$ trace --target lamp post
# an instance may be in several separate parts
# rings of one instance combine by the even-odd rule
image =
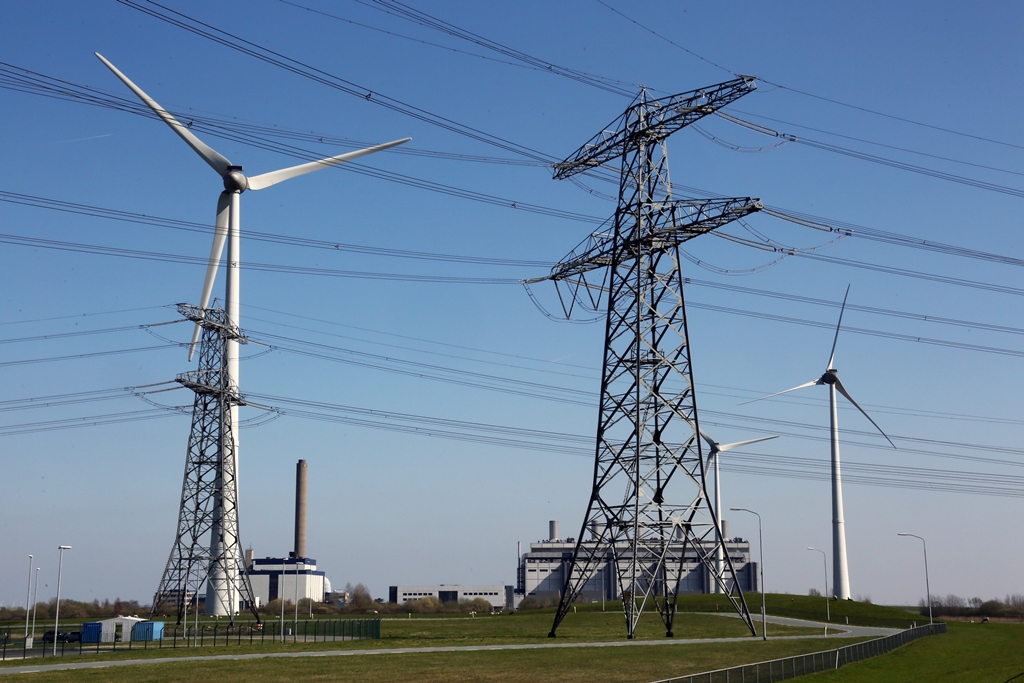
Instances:
[[[32,646],[29,640],[28,627],[29,629],[29,605],[31,598],[32,576],[33,555],[29,553],[28,558],[29,563],[28,584],[26,597],[25,632],[25,648]]]
[[[284,579],[286,575],[286,560],[282,558],[282,565],[278,592],[281,603],[280,632],[281,643],[285,643],[284,620],[285,610],[284,587]]]
[[[905,533],[898,533],[899,536],[907,537],[907,536],[916,538],[922,541],[924,554],[924,560],[926,580],[926,592],[928,604],[929,616],[929,624],[933,624],[932,613],[932,606],[930,598],[930,588],[928,570],[927,556],[926,543],[924,538],[915,534]]]
[[[297,627],[298,605],[298,586],[299,564],[299,559],[296,555],[295,576],[294,599],[295,600],[294,609],[293,642],[297,642]]]
[[[33,588],[32,603],[32,635],[34,640],[34,635],[36,624],[37,601],[38,579],[40,568],[36,566],[35,571],[35,579]]]
[[[830,614],[828,582],[827,561],[826,553],[822,550],[811,547],[808,547],[807,550],[821,553],[823,557],[823,563],[825,582],[826,615],[825,634],[827,637],[827,626],[830,620]]]
[[[71,546],[60,545],[59,548],[59,560],[58,573],[57,594],[55,614],[55,622],[53,646],[53,656],[56,656],[58,636],[59,632],[59,618],[60,596],[60,591],[62,572],[62,559],[64,550],[70,550]]]
[[[765,591],[763,579],[763,542],[761,518],[759,514],[752,510],[744,508],[730,508],[731,511],[744,511],[752,514],[756,516],[758,520],[759,536],[759,556],[760,590],[762,597],[762,628],[763,640],[767,640],[766,620]]]

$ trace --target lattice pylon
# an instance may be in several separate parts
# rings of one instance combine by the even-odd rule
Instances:
[[[619,121],[619,133],[601,134],[556,168],[556,179],[602,164],[617,154],[621,160],[620,190],[612,234],[595,239],[554,268],[550,277],[589,291],[585,272],[606,267],[602,292],[608,296],[605,341],[593,489],[571,561],[563,564],[564,584],[551,632],[551,637],[597,569],[610,562],[622,597],[628,638],[633,638],[642,612],[653,602],[662,618],[668,637],[673,635],[678,591],[685,572],[684,555],[695,554],[712,582],[720,586],[753,635],[754,628],[728,551],[723,569],[716,569],[715,555],[725,545],[706,486],[705,462],[701,449],[680,263],[680,244],[762,207],[753,199],[692,201],[672,199],[665,140],[670,133],[753,88],[745,77],[702,91],[648,101],[644,91]],[[588,530],[594,531],[595,539],[583,542]]]
[[[226,314],[222,309],[201,309],[183,304],[178,309],[184,316],[202,326],[198,369],[179,375],[177,381],[195,393],[176,537],[153,603],[153,615],[169,604],[174,604],[178,624],[182,622],[192,600],[197,599],[202,584],[207,583],[207,612],[213,599],[217,601],[232,621],[240,605],[250,610],[259,622],[252,586],[245,566],[238,525],[238,485],[236,475],[235,441],[230,411],[241,402],[226,369],[226,343],[228,339],[243,340],[237,328],[229,324]]]

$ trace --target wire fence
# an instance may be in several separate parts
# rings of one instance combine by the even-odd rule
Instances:
[[[905,630],[892,635],[831,650],[744,665],[661,680],[653,683],[772,683],[827,670],[837,669],[845,665],[889,652],[919,638],[931,635],[946,633],[946,623],[936,623]]]
[[[61,632],[57,643],[39,638],[12,636],[10,630],[0,630],[0,660],[73,655],[94,653],[171,648],[257,645],[279,643],[302,643],[337,642],[380,638],[380,618],[366,619],[303,620],[296,622],[237,622],[233,624],[201,624],[197,627],[177,625],[166,627],[159,639],[141,639],[131,633],[122,640],[117,639],[107,642],[82,642],[80,632],[73,632],[76,639],[73,643]]]

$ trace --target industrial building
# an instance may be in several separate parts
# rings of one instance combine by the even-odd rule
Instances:
[[[541,599],[558,599],[565,584],[565,574],[571,563],[576,542],[574,538],[559,539],[558,521],[550,521],[548,539],[531,543],[529,551],[521,555],[518,569],[515,596],[516,607],[526,596]],[[681,542],[670,547],[668,571],[674,575],[680,568],[678,558],[682,557],[682,573],[678,593],[709,593],[715,591],[710,574],[698,557],[695,549],[691,547],[685,550]],[[588,582],[580,592],[579,599],[585,602],[599,602],[603,600],[616,600],[620,598],[617,577],[610,551],[608,555],[596,568]],[[725,546],[736,573],[740,589],[745,592],[757,591],[757,562],[750,562],[750,543],[740,537],[725,541]],[[705,545],[705,553],[713,552],[713,545],[709,543]],[[723,521],[723,536],[727,536],[727,523]],[[622,546],[624,557],[628,548],[625,542]],[[583,544],[597,544],[593,538]],[[620,565],[628,560],[620,559]]]
[[[324,571],[317,570],[316,559],[291,556],[287,558],[255,558],[247,557],[247,569],[256,598],[262,606],[280,597],[293,602],[307,598],[315,602],[325,602],[327,594],[332,592],[331,584]]]
[[[486,600],[490,603],[494,611],[500,611],[513,608],[514,586],[494,585],[466,586],[458,585],[409,586],[389,586],[389,602],[400,604],[421,599],[427,597],[433,597],[442,603],[467,601],[479,598]]]
[[[315,559],[306,557],[306,518],[308,475],[308,468],[305,460],[299,460],[296,469],[295,523],[294,548],[285,559],[269,557],[257,559],[251,549],[246,551],[245,563],[257,604],[262,605],[279,598],[296,602],[303,599],[308,599],[314,602],[325,602],[332,591],[331,584],[324,571],[318,571]]]

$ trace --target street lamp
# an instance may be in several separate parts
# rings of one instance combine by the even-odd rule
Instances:
[[[299,565],[299,559],[296,555],[295,576],[294,598],[295,600],[294,609],[293,642],[296,642],[297,636],[298,599],[298,587]]]
[[[825,582],[826,615],[825,634],[827,637],[827,626],[830,620],[829,592],[828,587],[827,557],[825,551],[811,547],[807,547],[807,550],[821,553],[823,557],[823,563]]]
[[[33,588],[32,603],[32,632],[33,640],[36,626],[37,598],[38,584],[38,579],[40,568],[36,566],[35,571],[35,579]]]
[[[760,515],[755,511],[744,508],[730,508],[731,511],[744,511],[755,515],[758,519],[759,537],[759,552],[760,558],[759,562],[760,578],[760,590],[762,597],[762,626],[763,640],[767,640],[766,619],[765,596],[765,589],[763,579],[763,543],[761,519]]]
[[[285,615],[284,581],[286,574],[286,560],[282,558],[281,573],[279,583],[279,589],[278,594],[281,601],[280,633],[281,643],[285,643],[284,619]]]
[[[26,598],[25,630],[25,647],[30,647],[30,643],[28,639],[29,617],[29,605],[31,598],[32,576],[33,555],[29,554],[28,557],[29,564],[28,583]]]
[[[62,571],[62,559],[64,550],[70,550],[71,546],[60,545],[59,548],[59,562],[58,573],[57,594],[55,616],[55,622],[53,646],[53,656],[56,656],[57,645],[59,630],[58,631],[59,623],[60,591]]]
[[[932,606],[930,598],[930,589],[928,571],[926,543],[924,538],[915,534],[905,533],[898,533],[899,536],[907,537],[907,536],[916,538],[922,541],[924,553],[924,560],[926,580],[926,592],[928,604],[929,616],[929,624],[933,624],[932,613]]]

